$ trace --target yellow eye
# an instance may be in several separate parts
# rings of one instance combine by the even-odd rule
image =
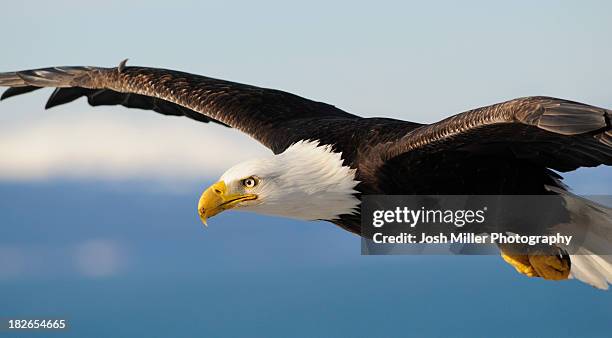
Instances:
[[[251,188],[255,187],[258,183],[258,182],[257,178],[253,177],[250,177],[242,180],[242,185],[247,188]]]

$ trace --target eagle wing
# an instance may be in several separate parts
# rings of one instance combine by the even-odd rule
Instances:
[[[343,111],[331,105],[306,99],[283,91],[268,89],[176,71],[144,67],[125,67],[125,60],[118,67],[112,68],[90,67],[56,67],[4,73],[0,73],[0,86],[11,87],[2,95],[1,99],[29,92],[44,87],[57,87],[46,104],[47,108],[67,103],[85,95],[92,106],[105,105],[120,105],[130,108],[137,108],[151,110],[167,115],[185,116],[203,122],[214,122],[235,128],[248,134],[277,153],[298,140],[293,138],[296,121],[303,119],[346,118],[353,119],[358,117]]]
[[[612,280],[612,256],[599,248],[609,249],[612,242],[611,229],[612,210],[569,193],[558,180],[559,176],[549,170],[568,171],[581,167],[593,167],[599,165],[612,165],[612,142],[611,111],[605,109],[565,100],[547,97],[526,97],[468,111],[429,125],[396,136],[395,142],[380,143],[377,147],[382,156],[378,172],[383,174],[396,164],[401,164],[396,176],[413,178],[411,184],[427,193],[440,191],[452,194],[480,193],[489,194],[557,194],[563,198],[563,208],[569,215],[569,219],[551,227],[571,233],[582,233],[587,240],[580,240],[571,247],[560,245],[563,250],[570,248],[571,276],[599,288],[606,289]],[[552,212],[557,217],[560,212]]]
[[[564,172],[574,170],[579,167],[591,167],[603,164],[612,166],[612,132],[611,121],[612,111],[580,103],[549,97],[526,97],[472,110],[452,116],[439,122],[424,126],[408,132],[394,141],[375,146],[373,154],[382,154],[384,162],[400,156],[415,159],[445,152],[461,151],[474,153],[491,151],[502,148],[509,149],[518,158],[525,159],[542,166]],[[443,163],[438,164],[443,167]]]

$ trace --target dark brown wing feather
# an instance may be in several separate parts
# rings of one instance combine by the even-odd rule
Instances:
[[[543,166],[561,171],[569,171],[581,167],[591,167],[603,164],[612,166],[612,129],[610,119],[612,112],[608,110],[575,102],[547,97],[526,97],[476,109],[453,116],[439,122],[418,128],[406,134],[391,144],[381,144],[374,148],[373,154],[382,153],[384,162],[400,156],[417,158],[443,152],[460,151],[473,153],[509,149],[518,158],[526,159]]]
[[[165,115],[183,115],[202,122],[215,122],[236,128],[250,135],[277,153],[292,143],[298,141],[290,131],[295,130],[296,120],[335,118],[357,119],[358,117],[327,104],[306,99],[289,93],[200,76],[171,70],[142,67],[125,67],[123,63],[116,68],[80,67],[59,67],[4,73],[0,73],[0,86],[11,87],[2,95],[2,99],[32,91],[42,87],[57,87],[46,104],[47,108],[67,103],[84,96],[92,106],[105,105],[121,105],[126,107],[152,110]],[[286,127],[290,122],[292,129]]]

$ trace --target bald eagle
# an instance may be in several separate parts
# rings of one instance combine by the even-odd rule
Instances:
[[[218,181],[203,192],[197,207],[202,222],[225,210],[237,209],[306,220],[327,220],[355,234],[361,235],[360,203],[362,196],[375,194],[398,195],[427,194],[454,195],[480,194],[537,195],[551,192],[571,196],[556,172],[568,172],[578,168],[612,164],[612,130],[610,110],[552,97],[526,97],[467,111],[428,125],[387,118],[362,118],[327,104],[306,99],[289,93],[170,70],[145,67],[127,67],[124,60],[118,67],[57,67],[0,73],[0,86],[10,87],[2,94],[2,99],[47,87],[56,87],[46,105],[47,109],[85,96],[91,106],[114,105],[150,110],[167,115],[185,116],[204,123],[212,122],[240,130],[269,148],[274,153],[267,157],[243,162],[227,170]],[[516,254],[502,251],[502,258],[526,276],[557,280],[573,277],[600,288],[607,288],[612,281],[612,256],[591,254],[587,246],[580,255],[565,255],[563,250],[547,255]],[[608,247],[612,247],[612,212],[605,207],[580,200],[593,213],[603,217],[604,229],[596,235]]]

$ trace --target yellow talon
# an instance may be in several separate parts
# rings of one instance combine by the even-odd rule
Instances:
[[[502,251],[501,257],[509,264],[513,266],[519,273],[526,275],[529,277],[539,277],[538,273],[534,269],[530,262],[528,255],[513,255],[507,254]]]
[[[529,255],[529,261],[531,265],[540,276],[545,279],[552,280],[563,280],[569,278],[570,268],[568,261],[559,256],[541,255]]]
[[[570,263],[569,259],[556,255],[529,254],[529,255],[508,254],[502,250],[501,255],[504,260],[515,268],[520,273],[530,277],[540,277],[549,280],[563,280],[568,278],[570,273]]]

